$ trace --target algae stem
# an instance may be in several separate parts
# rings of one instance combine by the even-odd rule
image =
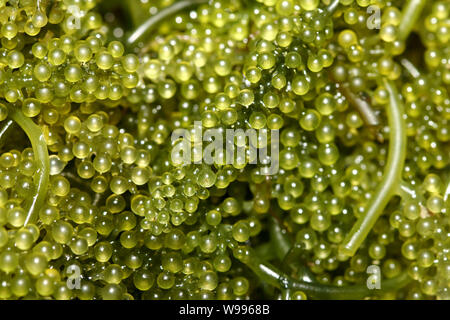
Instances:
[[[349,88],[345,86],[341,86],[341,90],[344,95],[349,101],[358,111],[366,124],[372,126],[376,126],[380,125],[380,121],[378,116],[372,108],[371,106],[366,100],[351,92]]]
[[[396,192],[397,194],[398,195],[402,197],[402,199],[411,201],[412,200],[418,201],[419,203],[423,203],[424,201],[422,196],[408,184],[404,181],[402,179],[398,184]]]
[[[8,119],[0,129],[0,148],[2,145],[2,141],[7,134],[11,128],[14,122],[13,120],[9,119]]]
[[[155,15],[146,20],[143,24],[138,27],[129,37],[127,41],[129,45],[132,45],[146,33],[150,31],[153,27],[166,18],[174,14],[191,6],[205,3],[209,0],[184,0],[182,1],[176,2],[172,5],[168,7],[163,9]]]
[[[24,225],[26,226],[29,222],[35,222],[38,216],[39,211],[43,204],[47,195],[47,190],[49,182],[50,165],[47,145],[42,130],[33,121],[33,120],[25,116],[19,111],[15,110],[15,108],[9,108],[9,115],[24,131],[30,140],[34,154],[36,165],[37,163],[37,169],[33,177],[36,188],[36,193],[32,198],[27,200],[28,212]]]
[[[341,0],[336,0],[332,1],[326,8],[326,11],[331,15],[335,13],[339,5],[340,1]]]
[[[405,122],[403,118],[404,111],[404,107],[394,83],[389,80],[385,80],[385,84],[390,96],[389,104],[387,104],[386,109],[387,116],[390,129],[389,136],[389,148],[387,161],[382,179],[368,205],[365,214],[360,217],[352,228],[340,247],[341,252],[352,257],[361,245],[374,225],[392,196],[396,194],[401,177],[406,155],[407,143]]]
[[[281,272],[275,267],[270,264],[263,261],[249,248],[242,248],[235,251],[235,256],[242,262],[248,266],[260,279],[275,287],[281,289],[283,293],[289,290],[300,290],[304,292],[310,297],[314,299],[333,299],[337,300],[352,299],[360,299],[372,295],[378,291],[371,290],[365,285],[356,285],[340,287],[331,285],[327,285],[298,281]],[[411,280],[405,271],[400,276],[390,279],[381,280],[381,292],[387,292],[393,290],[397,290],[407,285]]]
[[[404,7],[402,13],[402,18],[398,27],[398,39],[403,41],[408,37],[414,26],[419,18],[424,7],[427,1],[425,0],[409,0]]]
[[[399,61],[402,65],[409,73],[413,78],[417,78],[420,76],[420,72],[419,71],[413,63],[409,60],[405,58],[403,58]]]

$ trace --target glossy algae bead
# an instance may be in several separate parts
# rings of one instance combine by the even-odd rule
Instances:
[[[129,73],[134,72],[138,69],[139,65],[139,60],[137,56],[133,54],[129,54],[125,56],[121,60],[123,68]]]
[[[292,81],[292,89],[294,93],[300,96],[302,96],[308,93],[310,89],[310,85],[309,82],[305,76],[301,75],[296,75]]]
[[[197,183],[204,188],[209,188],[213,186],[215,184],[217,176],[210,168],[206,166],[202,168],[198,174],[197,179]]]
[[[67,222],[60,220],[53,223],[51,229],[51,234],[54,240],[58,243],[63,244],[67,244],[70,240],[73,234],[73,228],[71,224]]]
[[[34,68],[34,75],[37,80],[43,82],[47,81],[50,77],[51,77],[52,73],[50,66],[45,62],[38,62]]]
[[[339,151],[337,147],[334,143],[328,143],[326,144],[320,144],[318,150],[318,158],[321,163],[325,165],[330,166],[334,164],[338,160],[339,156]]]
[[[133,283],[138,290],[142,291],[146,291],[150,289],[153,285],[155,281],[155,277],[153,273],[152,274],[149,270],[143,269],[138,269],[133,275]]]
[[[25,60],[23,54],[19,51],[15,50],[8,52],[7,58],[8,66],[13,69],[15,69],[19,68],[23,65]]]
[[[285,192],[287,192],[290,194],[295,198],[296,198],[300,197],[303,193],[304,189],[304,185],[301,180],[296,177],[292,176],[290,176],[290,177],[286,179],[283,185]]]
[[[333,112],[336,108],[336,103],[333,96],[328,93],[324,93],[320,95],[315,99],[315,106],[317,110],[318,110],[320,114],[326,116],[332,114]]]
[[[36,99],[30,98],[26,99],[25,99],[22,105],[22,111],[25,116],[30,117],[34,117],[38,115],[41,111],[41,106],[40,102]]]
[[[239,221],[233,225],[232,231],[232,235],[235,240],[239,242],[244,242],[248,240],[250,236],[250,231],[249,227],[247,223],[243,221]]]
[[[87,43],[79,43],[75,46],[74,51],[74,55],[77,61],[81,63],[86,63],[90,61],[92,59],[93,53],[90,47]]]
[[[114,60],[112,56],[107,52],[103,51],[96,54],[95,60],[98,67],[103,70],[107,70],[111,68],[113,66],[114,62]]]
[[[118,41],[111,41],[108,45],[108,49],[109,53],[115,58],[118,58],[122,56],[124,52],[124,47],[122,43]]]
[[[254,95],[252,91],[248,89],[245,89],[240,92],[237,100],[239,104],[240,104],[247,107],[251,105],[254,101]]]
[[[48,61],[51,65],[56,66],[62,65],[66,60],[66,54],[63,50],[59,49],[53,49],[48,52]]]
[[[100,262],[107,262],[111,257],[113,253],[113,248],[111,244],[107,242],[100,242],[94,246],[94,255],[96,260]]]
[[[299,122],[301,127],[305,130],[308,131],[312,131],[316,130],[319,126],[321,121],[321,115],[316,111],[312,109],[306,109]]]
[[[247,278],[239,276],[233,279],[232,282],[233,293],[238,296],[240,296],[244,295],[248,292],[250,285],[250,284]]]
[[[64,75],[66,80],[72,83],[73,83],[77,82],[81,80],[83,74],[82,70],[78,65],[74,64],[69,64],[64,70]]]

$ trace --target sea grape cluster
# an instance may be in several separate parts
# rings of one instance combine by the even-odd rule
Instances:
[[[116,1],[78,0],[0,0],[0,299],[422,299],[450,299],[450,5],[449,1],[401,0],[138,0]],[[194,133],[200,123],[200,129],[277,131],[280,139],[267,140],[237,135],[233,143],[246,151],[227,162],[223,153],[215,154],[214,164],[202,162],[202,150],[191,140],[194,162],[186,164],[173,151],[181,142],[171,137],[178,128]],[[277,143],[279,169],[274,175],[265,173],[266,161],[254,164],[250,144],[258,150]],[[368,267],[378,268],[380,289],[370,289]]]

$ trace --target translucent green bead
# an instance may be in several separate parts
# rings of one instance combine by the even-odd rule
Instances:
[[[59,220],[54,223],[53,224],[51,230],[51,234],[54,240],[58,243],[63,244],[67,244],[70,240],[73,234],[73,229],[72,225],[67,222]]]
[[[26,218],[27,215],[24,209],[20,207],[14,207],[16,208],[11,208],[7,210],[7,222],[16,228],[24,225]]]
[[[185,235],[182,231],[177,229],[173,229],[168,233],[166,234],[164,243],[166,247],[171,248],[169,249],[177,250],[181,249],[184,244],[186,240],[186,236]]]
[[[64,128],[67,132],[71,134],[75,134],[79,132],[81,129],[81,122],[79,118],[75,116],[70,116],[66,118],[64,122]]]
[[[390,43],[394,42],[396,39],[397,31],[397,27],[391,24],[385,24],[381,26],[380,33],[380,38],[384,41]]]
[[[31,20],[33,24],[34,25],[38,28],[41,28],[47,25],[48,20],[47,15],[43,12],[38,10],[32,17]]]
[[[303,205],[301,204],[295,206],[289,211],[289,215],[292,220],[293,221],[297,224],[304,224],[309,221],[310,218],[312,213]]]
[[[283,127],[284,123],[284,121],[282,117],[280,115],[276,114],[271,114],[267,119],[267,125],[270,130],[279,130]]]
[[[20,68],[24,63],[24,57],[22,53],[16,50],[12,50],[14,51],[9,52],[7,56],[7,61],[10,68],[13,69]]]
[[[38,115],[41,111],[41,106],[40,102],[36,99],[30,98],[26,99],[25,99],[22,105],[22,111],[25,116],[30,117],[34,117]]]
[[[290,46],[293,40],[292,34],[288,32],[284,31],[280,32],[279,32],[276,38],[276,41],[279,46],[283,48],[286,48]]]
[[[93,163],[95,170],[100,173],[104,173],[109,171],[112,165],[112,161],[110,155],[107,153],[103,153],[98,155],[94,158]]]
[[[200,275],[198,285],[200,289],[210,291],[215,290],[218,284],[219,279],[218,278],[217,274],[213,271],[208,271],[204,272]]]
[[[304,113],[299,122],[301,127],[305,130],[308,131],[312,131],[316,130],[319,126],[321,121],[321,115],[316,111],[312,109],[306,109]]]
[[[310,225],[313,230],[319,231],[321,232],[325,231],[330,227],[331,223],[331,218],[329,214],[325,212],[317,211],[311,215],[310,220]]]
[[[149,270],[141,269],[137,271],[136,271],[133,276],[133,283],[138,290],[142,291],[146,291],[150,289],[153,285],[155,281],[155,277],[153,273],[152,274]]]
[[[77,44],[74,49],[74,55],[78,62],[85,63],[90,61],[92,57],[93,53],[89,45],[85,43],[79,43],[81,44]]]
[[[320,144],[318,150],[318,157],[320,162],[325,165],[330,166],[334,164],[338,160],[339,156],[339,151],[337,147],[334,143],[328,143],[326,144]]]
[[[12,39],[13,38],[17,35],[18,31],[17,25],[13,22],[7,22],[3,24],[1,28],[1,32],[4,37],[8,39]]]
[[[172,274],[166,271],[162,271],[158,276],[156,281],[159,288],[163,289],[167,289],[165,290],[172,288],[175,283],[175,276]]]
[[[293,148],[286,148],[281,151],[279,157],[279,161],[281,168],[282,168],[286,170],[291,170],[297,167],[299,163],[299,159],[297,154]]]
[[[50,296],[54,293],[55,289],[54,279],[53,279],[47,275],[41,275],[36,281],[35,285],[37,293],[42,296],[46,297]]]
[[[219,225],[222,220],[222,216],[219,210],[211,210],[206,213],[205,219],[208,224],[212,226],[216,226]]]
[[[355,45],[358,43],[358,39],[356,34],[353,30],[347,29],[342,31],[341,31],[338,36],[338,41],[339,45],[346,49],[353,45]]]
[[[303,65],[303,63],[302,58],[300,54],[294,51],[290,52],[288,52],[285,57],[285,63],[288,68],[297,69],[297,68],[301,68]]]
[[[169,99],[173,97],[175,95],[177,88],[175,82],[169,79],[168,80],[162,81],[158,84],[158,92],[161,97],[165,99]]]
[[[65,177],[61,176],[56,176],[53,180],[52,178],[52,183],[51,187],[52,191],[55,195],[63,197],[67,195],[69,193],[70,189],[70,184],[68,180]]]
[[[417,221],[416,225],[416,229],[419,235],[420,235],[425,238],[427,238],[431,236],[433,234],[435,227],[433,220],[430,218],[424,218],[426,219],[421,219]]]
[[[257,83],[260,81],[262,74],[260,68],[256,67],[250,67],[245,73],[246,78],[252,83]]]
[[[33,253],[29,253],[25,258],[25,266],[28,272],[33,275],[35,276],[40,274],[40,273],[44,271],[47,266],[47,260],[45,256],[41,254]]]
[[[50,66],[47,63],[43,62],[39,62],[34,68],[34,75],[38,81],[44,82],[48,80],[50,77],[52,73]]]
[[[116,264],[111,264],[107,266],[103,272],[103,280],[110,284],[119,284],[122,280],[124,275],[122,270],[120,266]]]
[[[315,73],[316,73],[322,70],[324,66],[323,65],[322,60],[319,56],[313,55],[309,55],[307,61],[307,65],[309,70]]]
[[[247,223],[243,221],[239,221],[233,225],[232,231],[232,235],[235,240],[240,242],[244,242],[248,240],[250,236],[250,231]]]
[[[302,9],[309,11],[316,10],[319,4],[320,0],[300,0],[299,3]]]
[[[64,63],[66,59],[66,55],[64,51],[60,49],[53,49],[48,52],[48,62],[53,65],[56,66],[58,66]]]
[[[19,265],[19,256],[16,252],[12,251],[3,251],[0,255],[0,270],[1,270],[6,273],[10,273],[14,271]]]
[[[315,99],[315,105],[316,109],[320,112],[321,115],[330,115],[336,108],[336,104],[334,98],[331,94],[327,93],[323,93]]]
[[[407,241],[405,241],[402,245],[401,250],[402,254],[406,259],[410,260],[414,260],[417,258],[418,252],[418,248],[417,243],[411,240]]]
[[[320,165],[317,160],[310,158],[306,157],[302,157],[301,159],[300,157],[298,169],[301,176],[305,178],[311,178],[315,175],[318,170]]]
[[[121,61],[123,66],[125,70],[126,71],[130,73],[134,72],[138,69],[139,65],[139,60],[137,56],[133,54],[129,54],[125,56],[124,56]]]
[[[107,284],[100,290],[101,296],[103,300],[120,300],[124,299],[125,294],[124,296],[123,288],[117,284]]]
[[[232,69],[232,65],[229,60],[223,59],[218,59],[214,65],[214,70],[216,73],[218,75],[223,77],[226,76],[231,73]]]
[[[432,266],[434,261],[435,257],[432,251],[427,249],[423,249],[419,251],[417,257],[417,262],[420,267],[424,268],[428,268]]]
[[[294,4],[295,4],[293,0],[278,0],[276,3],[275,7],[276,11],[279,15],[286,16],[290,16],[294,11]]]
[[[113,248],[110,243],[106,242],[100,242],[95,245],[94,250],[95,259],[100,262],[107,262],[111,257],[113,252]]]
[[[247,107],[251,105],[254,101],[254,95],[252,91],[247,89],[243,89],[239,94],[238,98],[238,102],[242,105]]]
[[[107,52],[100,52],[96,54],[96,58],[95,59],[97,67],[103,70],[107,70],[111,68],[113,66],[114,62],[114,60],[112,56]]]
[[[285,87],[287,83],[287,80],[284,74],[280,73],[276,73],[273,77],[271,83],[274,88],[279,90]]]
[[[29,293],[29,292],[31,288],[32,284],[28,276],[24,274],[17,274],[12,278],[11,283],[11,290],[16,297],[22,297]]]
[[[297,95],[302,96],[308,93],[310,88],[310,86],[309,82],[304,75],[296,75],[292,81],[292,88],[293,92]]]
[[[271,53],[266,52],[259,54],[257,60],[258,62],[258,66],[265,70],[271,69],[275,64],[276,63],[276,59],[274,55]]]
[[[124,47],[122,43],[118,41],[111,41],[108,45],[108,49],[109,53],[115,58],[118,58],[122,56],[124,52]]]
[[[218,255],[214,258],[213,263],[215,269],[220,272],[226,272],[231,269],[232,262],[228,255],[224,255],[226,254],[222,255]]]
[[[199,171],[197,178],[197,183],[204,188],[209,188],[213,186],[215,184],[217,176],[209,167],[205,167]]]
[[[35,238],[32,232],[23,226],[22,228],[17,231],[14,236],[15,246],[21,250],[26,250],[30,249],[33,245],[35,241]]]
[[[87,242],[87,240],[83,238],[76,237],[76,238],[71,239],[68,244],[73,254],[74,253],[76,255],[82,255],[86,253],[89,248]]]
[[[388,278],[388,279],[393,278],[397,276],[401,273],[402,270],[401,265],[399,261],[394,259],[388,259],[386,260],[385,260],[382,266],[382,274]]]
[[[64,69],[64,75],[66,80],[73,83],[78,82],[80,79],[81,81],[82,75],[83,73],[81,68],[77,65],[73,64],[69,65]]]
[[[183,262],[182,257],[179,253],[175,252],[171,252],[171,253],[164,254],[162,257],[161,264],[163,269],[168,271],[172,273],[176,273],[181,271],[183,267]]]

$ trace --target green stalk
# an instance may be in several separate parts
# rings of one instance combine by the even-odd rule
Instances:
[[[367,236],[386,206],[390,199],[397,193],[405,160],[406,154],[407,139],[405,122],[403,118],[404,111],[404,107],[394,83],[389,80],[385,80],[385,85],[390,95],[390,102],[387,104],[386,109],[390,130],[389,135],[389,148],[387,161],[382,179],[368,205],[365,214],[359,218],[341,245],[340,250],[344,255],[353,256]]]
[[[403,8],[402,14],[402,18],[398,27],[398,39],[403,41],[407,39],[414,26],[417,22],[427,1],[425,0],[409,0]]]
[[[331,15],[335,13],[339,5],[340,1],[341,0],[334,0],[326,7],[326,11],[327,11],[329,15]]]
[[[245,264],[262,280],[279,289],[284,293],[288,290],[296,291],[299,290],[305,292],[311,299],[332,299],[336,300],[359,299],[373,295],[374,292],[380,292],[369,289],[366,285],[357,285],[340,287],[331,285],[327,285],[298,281],[280,271],[272,265],[261,260],[254,252],[251,248],[246,247],[238,249],[235,255],[239,260]],[[405,271],[400,276],[390,279],[382,280],[381,285],[381,292],[388,292],[402,288],[408,284],[411,280]]]
[[[284,258],[289,251],[292,246],[292,244],[287,234],[286,230],[281,227],[274,217],[269,217],[269,231],[272,247],[275,252],[275,254],[280,261],[283,261]]]
[[[208,2],[208,0],[182,0],[175,3],[168,7],[163,9],[153,16],[148,19],[141,25],[129,36],[127,41],[130,46],[135,44],[142,36],[150,31],[159,23],[170,16],[187,8],[195,5],[199,5]]]
[[[42,129],[29,118],[23,115],[23,113],[13,108],[9,108],[9,115],[24,131],[30,140],[34,154],[36,165],[37,163],[37,169],[33,177],[36,188],[36,194],[30,199],[25,200],[28,208],[27,216],[24,225],[35,222],[37,219],[39,211],[44,203],[47,193],[49,182],[50,164],[47,146]]]

